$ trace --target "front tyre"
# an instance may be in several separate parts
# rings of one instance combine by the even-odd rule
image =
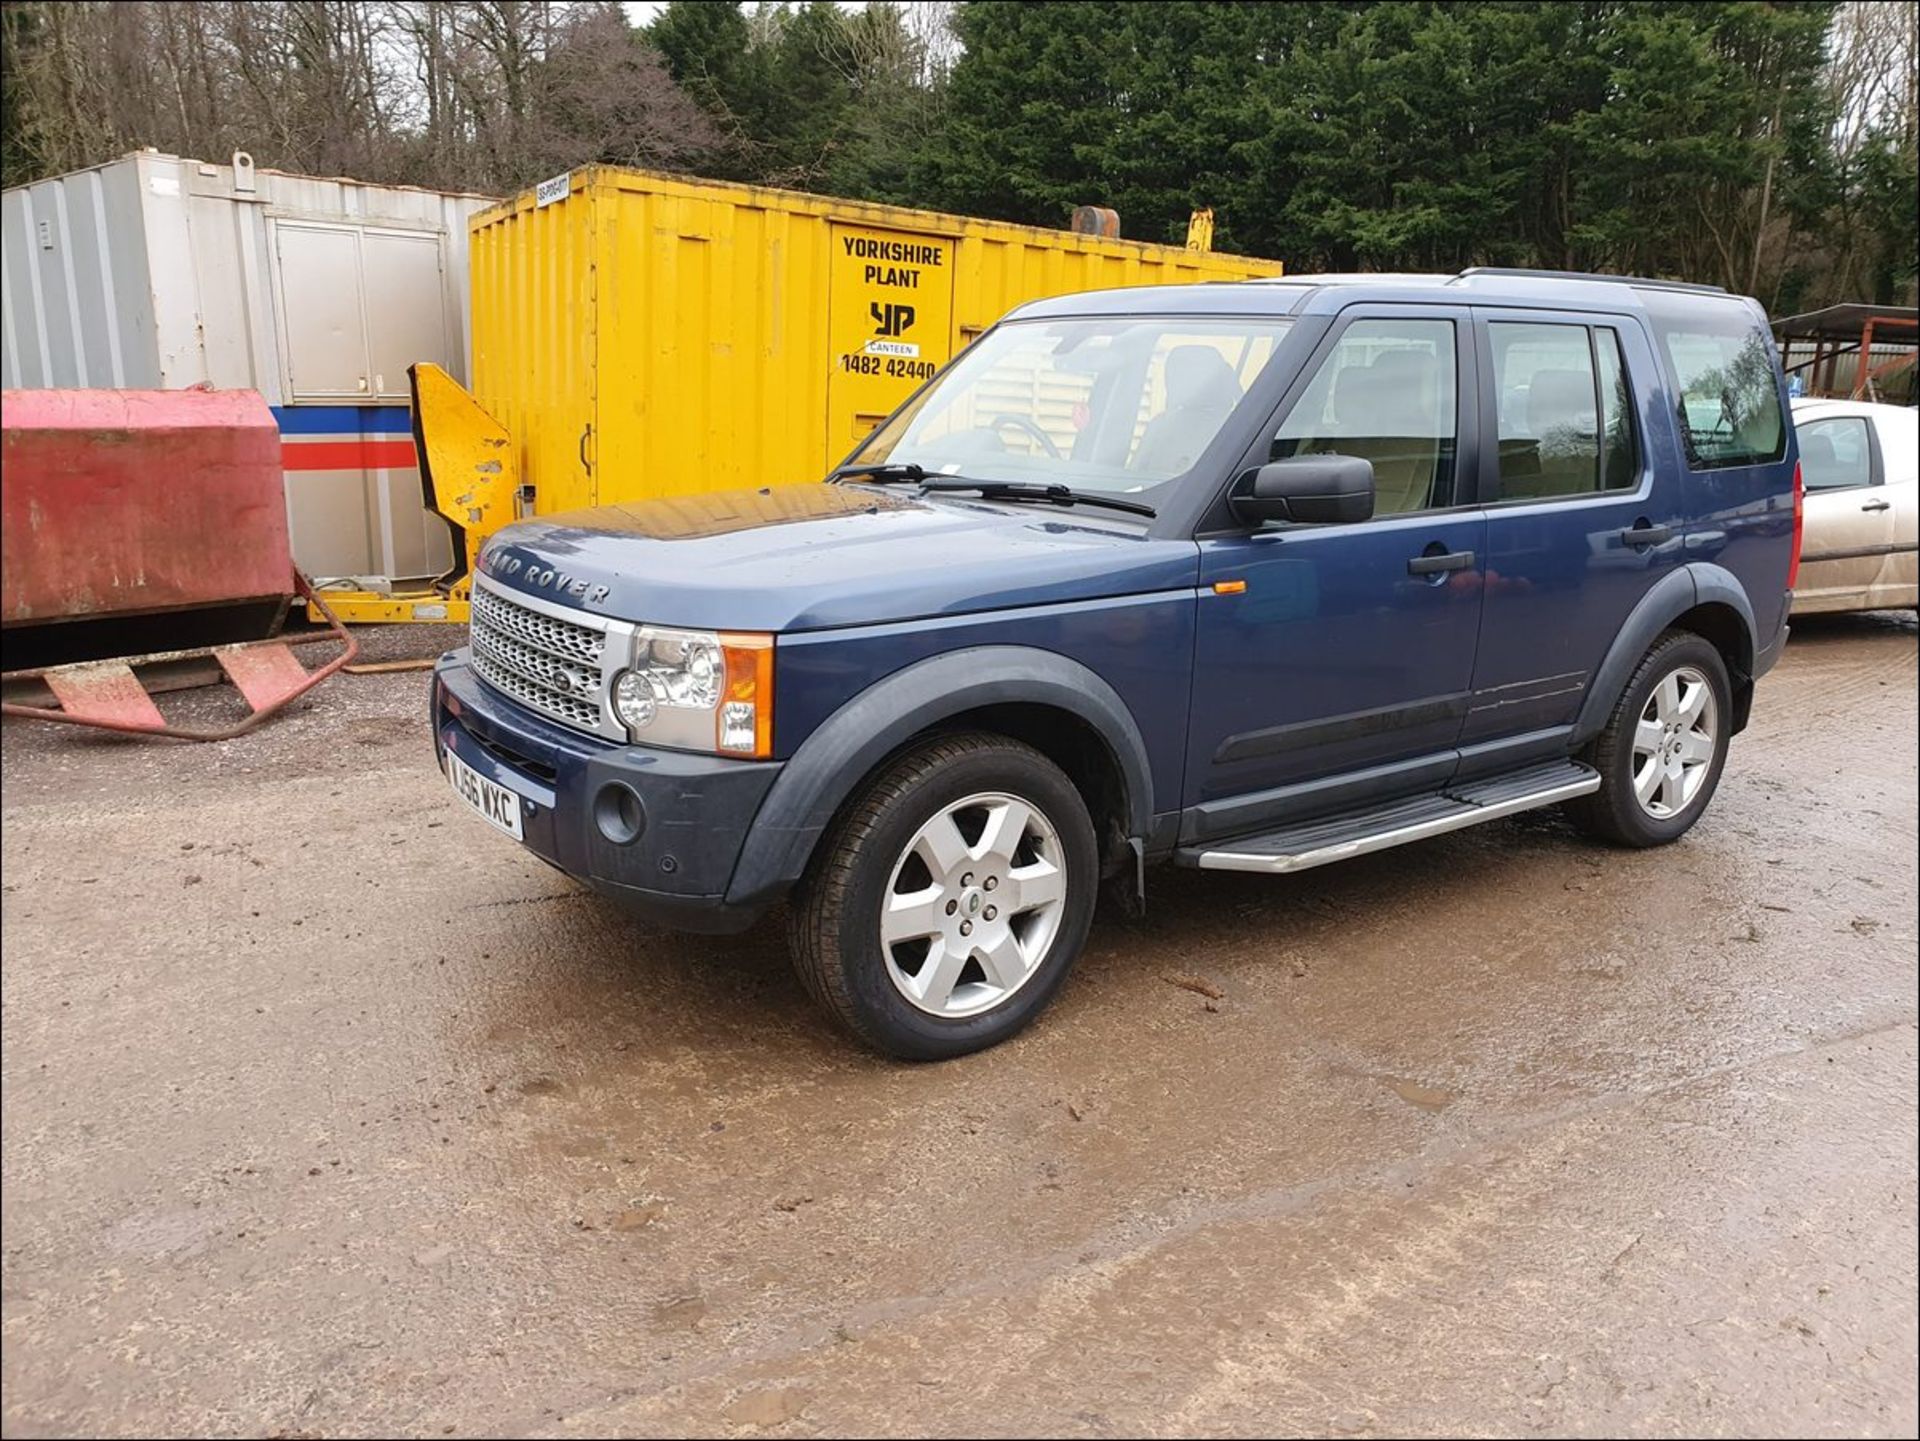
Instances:
[[[937,738],[902,754],[871,780],[828,832],[797,899],[790,940],[796,971],[812,996],[870,1047],[903,1060],[939,1060],[981,1050],[1009,1038],[1032,1020],[1056,993],[1084,945],[1094,906],[1098,872],[1095,834],[1083,798],[1057,766],[1032,748],[993,734],[968,733]]]
[[[1668,631],[1640,663],[1587,757],[1603,778],[1599,789],[1565,807],[1576,825],[1586,833],[1630,846],[1648,847],[1676,841],[1698,821],[1716,788],[1726,758],[1732,712],[1730,685],[1724,658],[1711,643],[1690,631]]]

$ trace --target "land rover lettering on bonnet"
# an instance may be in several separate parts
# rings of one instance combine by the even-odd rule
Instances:
[[[553,567],[527,563],[523,558],[515,556],[495,556],[490,552],[483,552],[481,561],[482,569],[489,573],[516,579],[518,583],[528,588],[581,597],[594,604],[604,601],[610,593],[610,587],[587,578],[578,577]]]

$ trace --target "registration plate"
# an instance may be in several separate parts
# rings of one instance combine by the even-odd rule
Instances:
[[[478,774],[449,749],[445,754],[448,778],[456,795],[486,821],[517,840],[524,841],[520,797],[510,790]]]

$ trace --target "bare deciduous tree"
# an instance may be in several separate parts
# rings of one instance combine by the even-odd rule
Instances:
[[[1834,293],[1866,299],[1887,299],[1913,286],[1913,255],[1896,253],[1900,228],[1891,222],[1901,207],[1909,217],[1914,199],[1909,181],[1920,142],[1920,16],[1910,4],[1856,0],[1841,7],[1830,35],[1827,79],[1836,117],[1829,147],[1837,196],[1814,243],[1829,269]]]
[[[246,148],[263,166],[464,190],[508,191],[569,165],[599,159],[677,169],[692,164],[719,139],[713,122],[681,92],[614,4],[529,0],[96,0],[7,3],[9,162],[41,175],[80,168],[142,145],[213,159]]]

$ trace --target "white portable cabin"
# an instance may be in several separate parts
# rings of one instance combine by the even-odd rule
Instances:
[[[0,282],[4,383],[7,388],[251,388],[263,394],[281,425],[292,548],[296,563],[318,582],[350,576],[372,584],[436,575],[452,563],[447,526],[424,508],[411,438],[407,366],[431,360],[464,382],[468,363],[467,221],[490,197],[257,170],[244,151],[217,165],[148,150],[97,167],[5,190],[0,222],[5,267]]]

